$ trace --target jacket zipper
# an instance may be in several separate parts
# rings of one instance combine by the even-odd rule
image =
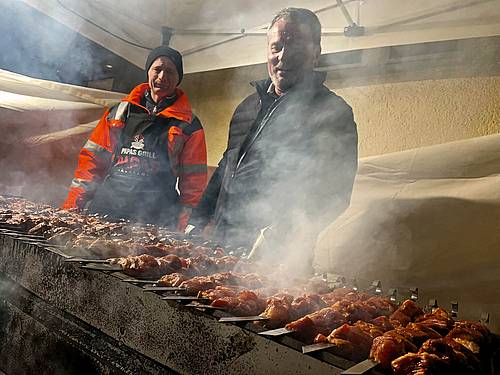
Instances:
[[[268,110],[268,111],[262,120],[261,123],[254,136],[250,143],[248,144],[247,149],[241,156],[238,161],[235,169],[232,173],[231,178],[234,178],[236,172],[241,164],[247,153],[249,149],[253,144],[264,128],[271,117],[279,106],[283,100],[281,99],[284,97],[280,97],[274,102]]]

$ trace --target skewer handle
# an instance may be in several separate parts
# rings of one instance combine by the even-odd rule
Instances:
[[[193,296],[189,296],[173,295],[170,295],[166,296],[160,298],[163,300],[175,300],[196,301],[207,301],[207,299]]]
[[[106,264],[84,264],[86,265],[81,265],[80,268],[102,271],[114,271],[112,272],[122,271],[122,270],[121,266],[118,266]]]
[[[270,336],[279,336],[289,334],[294,332],[293,330],[289,330],[283,327],[284,328],[280,328],[266,331],[258,332],[259,335]]]
[[[207,305],[196,303],[188,303],[190,304],[186,304],[185,307],[197,308],[201,309],[212,310],[220,310],[224,311],[225,309],[226,308]]]
[[[120,281],[124,282],[140,284],[148,284],[155,285],[157,281],[155,280],[149,280],[131,279],[123,279]]]
[[[303,346],[302,347],[302,353],[305,354],[323,350],[330,348],[335,346],[335,345],[328,342],[321,342],[319,343]]]
[[[341,373],[341,375],[362,375],[367,373],[372,369],[376,367],[379,363],[371,359],[367,359],[346,370]]]

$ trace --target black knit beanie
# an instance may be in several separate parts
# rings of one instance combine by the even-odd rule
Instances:
[[[147,58],[145,67],[146,75],[147,77],[149,69],[153,63],[157,58],[161,56],[165,56],[169,58],[173,62],[176,67],[179,77],[178,85],[182,81],[183,75],[183,66],[182,57],[180,53],[176,50],[170,47],[166,46],[161,46],[152,50],[149,54]]]

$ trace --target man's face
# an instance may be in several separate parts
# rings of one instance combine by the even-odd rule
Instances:
[[[173,95],[179,80],[179,76],[175,65],[168,57],[160,56],[152,64],[148,71],[148,82],[151,89],[152,98],[157,102],[165,98]]]
[[[311,29],[306,25],[293,23],[285,19],[279,19],[268,32],[268,72],[271,79],[275,86],[276,93],[280,95],[299,83],[303,81],[306,76],[312,74],[313,69],[316,64],[321,52],[320,47],[314,45]]]

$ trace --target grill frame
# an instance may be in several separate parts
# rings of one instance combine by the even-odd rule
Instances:
[[[217,317],[185,306],[175,301],[165,301],[157,294],[144,292],[141,287],[120,281],[128,276],[120,272],[109,273],[83,269],[78,264],[63,262],[67,256],[60,248],[52,248],[37,239],[26,237],[21,233],[8,235],[0,232],[0,273],[18,288],[33,294],[47,305],[57,309],[63,314],[67,314],[109,337],[122,345],[168,370],[184,374],[194,374],[208,371],[219,374],[246,374],[250,373],[271,374],[278,372],[286,374],[316,374],[320,373],[339,374],[353,363],[326,352],[311,356],[304,356],[301,352],[301,343],[288,337],[283,337],[272,340],[261,336],[249,329],[232,324],[218,322]],[[340,367],[331,364],[326,361],[344,365]]]

